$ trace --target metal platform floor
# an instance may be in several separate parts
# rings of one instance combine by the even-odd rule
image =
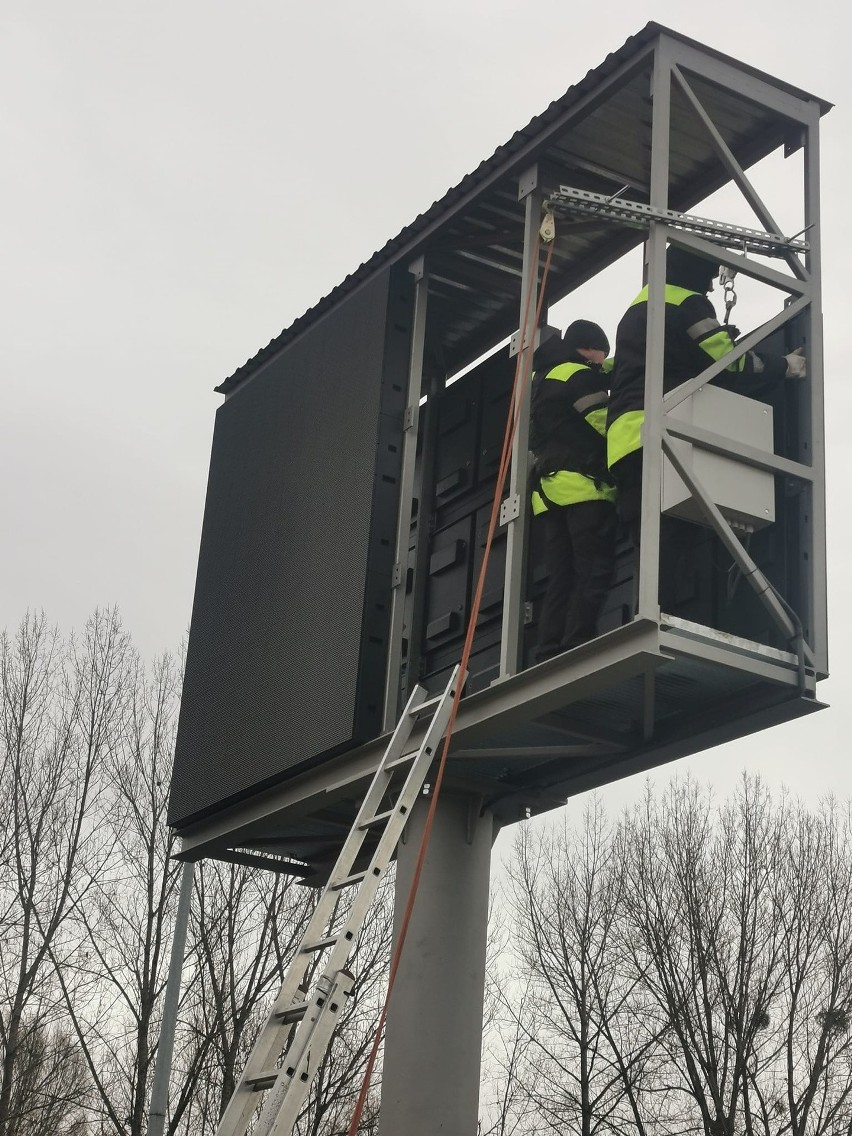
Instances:
[[[659,623],[638,619],[567,653],[464,697],[460,705],[443,790],[467,794],[472,811],[490,810],[502,825],[561,806],[569,796],[824,708],[815,696],[815,675],[795,655],[665,615]],[[296,874],[308,882],[321,881],[352,823],[359,801],[387,743],[386,736],[298,773],[215,816],[182,829],[184,859],[214,856]]]

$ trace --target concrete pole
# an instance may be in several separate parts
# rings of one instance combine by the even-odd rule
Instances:
[[[194,863],[187,861],[183,865],[181,882],[171,950],[170,960],[151,1096],[147,1131],[149,1136],[162,1136],[167,1118],[168,1094],[182,974],[193,883]]]
[[[480,818],[481,799],[447,792],[440,797],[412,918],[390,1002],[385,1041],[379,1136],[477,1136],[490,861],[495,825],[490,812]],[[406,827],[405,843],[400,845],[397,860],[395,930],[399,925],[405,908],[429,803],[421,796]]]

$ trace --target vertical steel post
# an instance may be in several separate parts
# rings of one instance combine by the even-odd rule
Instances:
[[[819,106],[811,104],[811,121],[805,130],[804,165],[804,219],[810,248],[806,256],[806,267],[810,274],[810,299],[807,350],[808,378],[799,399],[800,420],[803,426],[798,460],[812,465],[814,476],[809,490],[810,498],[809,521],[800,520],[800,567],[807,575],[804,622],[808,624],[817,672],[828,673],[827,620],[827,594],[824,407],[824,365],[821,287],[821,230],[820,223]]]
[[[406,407],[403,428],[399,507],[396,541],[394,576],[392,582],[392,593],[384,708],[384,730],[388,732],[392,730],[399,716],[400,682],[405,615],[406,582],[415,475],[419,412],[422,385],[425,344],[428,282],[422,256],[408,268],[416,279]]]
[[[529,522],[527,491],[529,476],[529,437],[530,387],[528,383],[518,403],[518,424],[512,450],[509,495],[503,507],[506,511],[507,541],[500,665],[499,677],[503,679],[519,672],[522,664],[527,545]],[[519,200],[525,200],[525,221],[519,332],[515,346],[520,357],[521,374],[530,365],[538,328],[534,327],[538,279],[538,232],[541,225],[543,196],[539,186],[537,167],[533,167],[519,179]],[[525,342],[521,343],[519,336],[526,326]]]
[[[665,265],[668,228],[662,222],[652,221],[647,246],[648,307],[644,405],[641,528],[639,563],[638,617],[659,620],[660,518],[661,505],[665,311]],[[671,61],[667,44],[658,44],[655,52],[652,85],[652,136],[650,206],[662,210],[668,209],[671,97]]]
[[[390,1000],[384,1053],[379,1136],[474,1136],[477,1131],[491,847],[496,829],[491,813],[481,814],[481,799],[444,790],[438,802],[430,842],[419,885],[417,897]],[[421,796],[411,814],[397,857],[395,927],[398,932],[416,866],[429,800]]]
[[[416,472],[414,490],[418,499],[417,522],[412,562],[413,579],[411,593],[406,597],[404,624],[408,639],[408,651],[405,683],[401,693],[403,701],[410,696],[422,673],[422,661],[425,643],[425,615],[427,603],[431,533],[436,504],[434,499],[438,433],[442,398],[446,390],[446,375],[431,374],[427,379],[427,399],[422,417],[422,448],[418,468]]]
[[[172,942],[169,967],[151,1096],[147,1131],[149,1136],[163,1136],[167,1116],[168,1094],[180,991],[193,883],[194,863],[188,861],[183,864],[179,896]]]

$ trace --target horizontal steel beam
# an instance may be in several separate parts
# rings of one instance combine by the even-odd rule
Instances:
[[[734,440],[681,419],[676,418],[670,414],[666,414],[664,420],[665,431],[671,436],[693,443],[703,450],[734,458],[746,464],[765,471],[785,475],[807,482],[813,482],[815,475],[813,469],[800,463]]]

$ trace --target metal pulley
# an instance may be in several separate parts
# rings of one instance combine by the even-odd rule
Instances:
[[[725,306],[724,325],[728,326],[731,312],[736,304],[737,300],[735,285],[736,271],[723,264],[720,268],[719,279],[722,286]]]

